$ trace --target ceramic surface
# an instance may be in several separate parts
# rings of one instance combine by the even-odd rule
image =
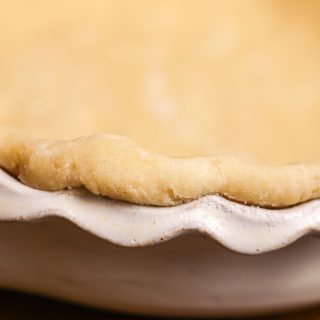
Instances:
[[[56,192],[45,192],[29,188],[0,171],[0,286],[41,294],[105,309],[153,315],[207,316],[225,316],[263,313],[297,307],[320,301],[320,276],[318,271],[320,267],[320,243],[317,237],[308,236],[288,246],[303,235],[317,232],[320,228],[320,201],[316,200],[289,209],[277,210],[260,209],[235,203],[217,196],[209,196],[184,205],[168,208],[143,207],[94,196],[83,190]]]

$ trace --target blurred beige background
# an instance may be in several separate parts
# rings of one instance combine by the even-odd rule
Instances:
[[[148,0],[33,1],[4,0],[0,6],[0,124],[13,126],[27,133],[41,137],[69,138],[101,132],[110,132],[128,136],[150,150],[172,155],[199,155],[224,152],[253,157],[263,162],[276,163],[320,158],[319,136],[320,132],[320,1],[262,1]]]

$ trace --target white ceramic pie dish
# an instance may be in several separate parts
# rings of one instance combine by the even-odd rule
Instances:
[[[25,186],[0,170],[0,286],[9,288],[41,294],[91,306],[119,311],[152,315],[207,316],[222,316],[259,314],[303,306],[320,301],[320,253],[320,243],[316,236],[307,236],[295,241],[305,235],[316,234],[320,229],[320,200],[316,200],[290,208],[281,210],[260,209],[235,203],[218,196],[208,196],[180,206],[164,208],[138,206],[92,195],[84,190],[70,190],[59,192],[48,192],[36,190]]]

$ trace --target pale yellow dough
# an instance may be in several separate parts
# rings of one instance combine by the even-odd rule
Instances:
[[[142,204],[173,205],[210,193],[220,193],[237,200],[264,206],[286,206],[319,197],[320,121],[320,1],[270,0],[227,1],[201,0],[70,0],[44,1],[3,0],[0,7],[0,125],[11,129],[0,129],[0,166],[9,171],[30,186],[48,190],[84,186],[95,193]],[[131,140],[104,134],[110,133],[127,137]],[[129,141],[134,140],[141,148]],[[88,137],[72,141],[81,136]],[[43,138],[54,140],[36,140]]]
[[[7,132],[2,129],[0,144],[0,165],[29,185],[38,188],[48,190],[59,190],[69,187],[79,187],[84,186],[93,193],[140,204],[146,204],[166,206],[179,204],[211,193],[219,193],[233,199],[251,204],[274,207],[291,205],[315,198],[320,196],[320,162],[274,166],[250,165],[237,159],[224,156],[198,157],[188,158],[171,158],[146,151],[128,139],[117,136],[102,134],[70,141],[43,140],[24,138],[15,133]]]

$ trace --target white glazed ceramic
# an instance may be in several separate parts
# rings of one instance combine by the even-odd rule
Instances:
[[[120,311],[156,315],[203,316],[225,316],[263,313],[292,308],[320,302],[320,243],[317,237],[306,237],[288,246],[303,235],[320,230],[320,201],[316,200],[283,210],[270,210],[241,205],[213,195],[180,206],[165,208],[138,206],[92,195],[84,190],[71,190],[60,192],[46,192],[28,188],[0,170],[0,286],[51,296],[96,307]]]

